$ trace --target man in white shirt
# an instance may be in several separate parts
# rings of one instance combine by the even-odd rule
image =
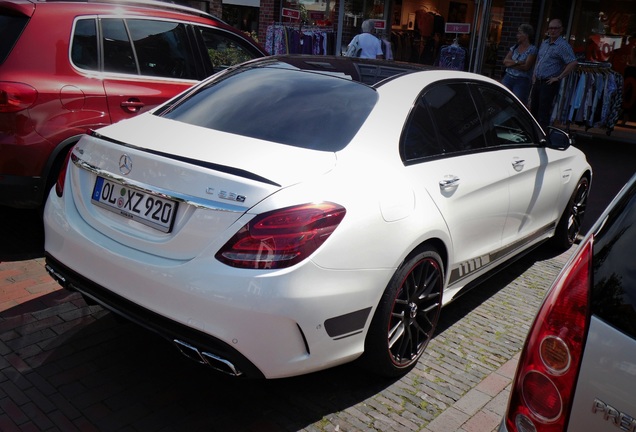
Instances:
[[[356,36],[349,46],[357,45],[357,50],[359,53],[358,57],[365,58],[374,58],[383,59],[384,57],[382,49],[382,43],[379,38],[371,33],[374,29],[374,23],[370,20],[366,20],[361,24],[362,33]],[[351,55],[355,56],[357,54],[351,53],[351,49],[347,55]]]

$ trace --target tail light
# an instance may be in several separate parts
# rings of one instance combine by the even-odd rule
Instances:
[[[593,237],[591,235],[583,246],[579,248],[576,254],[561,273],[546,297],[532,326],[519,362],[511,393],[509,405],[505,420],[509,431],[526,432],[547,432],[564,431],[567,425],[589,323],[589,300],[591,284],[591,269]]]
[[[331,203],[318,203],[290,207],[262,214],[257,216],[238,231],[221,249],[216,255],[217,260],[233,267],[259,269],[277,269],[289,267],[303,260],[315,251],[334,231],[344,217],[346,210],[341,206]]]
[[[13,82],[0,82],[0,113],[12,113],[24,110],[30,107],[35,101],[37,97],[37,91],[32,87],[26,84]]]
[[[73,150],[73,146],[68,152],[62,165],[60,168],[60,170],[55,187],[55,190],[58,197],[62,197],[65,184],[66,177],[69,161],[73,157],[74,159]]]

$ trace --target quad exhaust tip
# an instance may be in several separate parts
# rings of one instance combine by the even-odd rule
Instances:
[[[216,370],[229,375],[237,377],[242,375],[242,372],[235,367],[233,363],[214,354],[204,351],[202,351],[195,347],[183,341],[175,339],[173,341],[179,351],[188,358],[200,364],[209,366]]]

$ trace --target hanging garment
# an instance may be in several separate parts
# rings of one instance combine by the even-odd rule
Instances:
[[[444,69],[457,70],[464,70],[464,65],[466,53],[465,49],[460,46],[455,44],[449,46],[445,46],[441,48],[439,58],[439,66]]]

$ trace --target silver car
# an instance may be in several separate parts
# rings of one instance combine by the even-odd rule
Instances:
[[[591,229],[548,292],[529,332],[512,386],[509,405],[500,429],[501,432],[560,431],[636,431],[636,276],[636,175],[634,175]]]

